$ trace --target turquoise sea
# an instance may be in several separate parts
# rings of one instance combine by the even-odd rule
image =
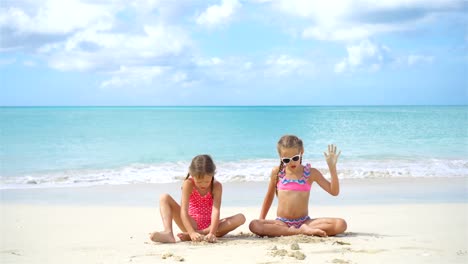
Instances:
[[[339,177],[343,179],[364,178],[421,177],[468,177],[468,106],[291,106],[260,106],[256,107],[0,107],[0,189],[55,187],[140,183],[168,183],[178,181],[187,174],[187,168],[192,157],[198,154],[207,153],[212,155],[218,168],[217,177],[222,182],[267,181],[271,167],[279,164],[276,143],[283,134],[294,134],[302,138],[305,144],[304,160],[328,175],[323,155],[328,144],[335,143],[342,152],[338,165]]]

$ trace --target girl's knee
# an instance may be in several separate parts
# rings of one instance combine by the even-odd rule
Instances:
[[[239,224],[240,225],[244,224],[246,220],[245,216],[244,215],[240,213],[241,214],[237,214],[235,217],[237,221]]]
[[[336,226],[337,231],[339,231],[339,233],[342,233],[346,231],[347,227],[347,222],[343,219],[337,219]]]
[[[161,194],[159,199],[160,203],[168,203],[172,198],[169,194],[165,193],[163,194]]]
[[[261,232],[261,225],[259,220],[252,220],[249,225],[249,230],[254,233],[256,234],[260,234]]]

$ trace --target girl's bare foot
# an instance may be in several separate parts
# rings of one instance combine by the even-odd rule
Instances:
[[[176,243],[173,233],[169,231],[168,232],[162,231],[164,232],[155,232],[151,234],[150,239],[155,242],[168,243]]]
[[[191,238],[189,234],[187,233],[181,233],[177,234],[178,238],[182,241],[191,241]]]
[[[327,237],[327,236],[326,232],[320,229],[316,228],[309,227],[308,225],[304,224],[302,225],[301,225],[299,229],[304,233],[302,234],[310,235],[314,236]]]
[[[192,240],[192,239],[188,233],[186,232],[182,233],[177,234],[177,235],[181,241],[194,241],[199,242],[204,240],[204,235],[203,235],[199,233],[198,234],[198,238],[196,240]]]

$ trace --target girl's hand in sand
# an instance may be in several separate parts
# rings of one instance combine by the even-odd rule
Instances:
[[[338,159],[341,153],[341,151],[340,150],[337,154],[337,149],[336,145],[332,144],[330,145],[328,145],[328,152],[324,152],[324,155],[328,166],[336,166]]]
[[[205,241],[212,243],[216,242],[217,239],[215,235],[211,233],[209,233],[209,234],[205,236]]]
[[[194,233],[190,233],[190,237],[192,241],[198,242],[203,241],[204,237],[204,236],[196,232],[192,232]]]

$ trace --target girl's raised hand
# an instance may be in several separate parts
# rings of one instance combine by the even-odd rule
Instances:
[[[329,166],[336,166],[336,164],[341,153],[341,151],[338,152],[338,155],[337,153],[337,149],[336,145],[332,144],[330,145],[328,145],[328,153],[326,152],[324,152],[324,154],[326,161]]]

